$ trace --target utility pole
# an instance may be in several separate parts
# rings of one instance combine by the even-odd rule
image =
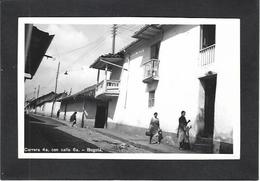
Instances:
[[[115,40],[118,27],[115,23],[112,28],[112,54],[115,54]],[[108,66],[106,63],[105,72],[105,77],[104,84],[105,88],[104,88],[106,91],[107,87],[107,76]],[[105,126],[107,129],[108,124],[107,126],[107,119],[105,122]],[[106,101],[107,106],[108,108],[108,101]],[[98,77],[99,79],[99,74]]]
[[[60,66],[60,62],[59,61],[58,65],[56,77],[55,88],[55,95],[54,100],[52,105],[51,116],[52,118],[53,114],[54,106],[56,99],[57,86],[58,82],[59,70]]]
[[[113,37],[112,42],[112,54],[116,53],[115,52],[115,41],[117,30],[118,28],[116,24],[114,24],[112,30]]]
[[[36,86],[34,89],[34,96],[33,96],[35,100],[36,98]]]
[[[72,88],[70,88],[69,96],[70,95],[72,94]]]
[[[37,98],[39,97],[40,85],[38,85]]]
[[[37,95],[36,99],[38,99],[39,96],[40,86],[39,84],[38,87]],[[37,107],[35,107],[35,113],[37,113]],[[35,87],[35,89],[36,89],[36,88]]]
[[[59,73],[60,63],[59,61],[58,65],[56,77],[55,88],[55,94],[57,91],[57,86]]]

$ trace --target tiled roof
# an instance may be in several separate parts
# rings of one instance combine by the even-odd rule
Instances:
[[[83,98],[87,98],[94,99],[95,97],[95,92],[96,84],[91,86],[90,86],[72,95],[59,99],[59,101],[63,101],[74,100]]]

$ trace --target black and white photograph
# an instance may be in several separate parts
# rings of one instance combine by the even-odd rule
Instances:
[[[20,71],[24,76],[19,88],[25,87],[18,92],[24,101],[21,113],[24,114],[24,121],[19,122],[19,156],[30,158],[30,155],[48,158],[67,157],[62,153],[71,153],[70,158],[108,158],[129,159],[133,158],[144,159],[240,159],[240,19],[231,19],[147,18],[38,18],[19,18],[19,41],[20,58],[24,57],[24,69]],[[135,24],[125,24],[125,22],[135,22]]]
[[[259,6],[259,1],[226,0],[133,0],[129,1],[111,0],[106,1],[98,0],[5,0],[0,3],[1,65],[0,79],[1,91],[0,117],[1,139],[0,161],[0,180],[259,180]]]

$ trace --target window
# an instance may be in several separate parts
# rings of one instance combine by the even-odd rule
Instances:
[[[157,43],[151,46],[151,59],[158,59],[159,56],[160,42]]]
[[[201,28],[201,43],[200,48],[202,49],[212,45],[215,44],[215,30],[216,26],[214,25],[202,25]]]
[[[149,95],[148,107],[153,107],[154,106],[155,98],[155,91],[151,91],[150,90]]]

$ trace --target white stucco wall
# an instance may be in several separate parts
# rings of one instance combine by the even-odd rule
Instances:
[[[76,102],[77,101],[69,103],[67,105],[67,110],[66,108],[67,112],[72,112],[76,111],[79,112],[83,110],[84,102],[82,101],[78,101]]]
[[[42,114],[48,116],[52,115],[51,114],[53,102],[47,102],[45,103],[39,107],[37,107],[37,113]],[[55,102],[54,105],[53,110],[53,114],[56,118],[57,112],[60,108],[60,102]]]
[[[165,131],[176,132],[178,124],[178,120],[181,110],[186,110],[190,119],[193,118],[197,109],[197,105],[194,106],[198,101],[197,91],[193,89],[198,89],[198,81],[194,75],[196,70],[194,68],[197,64],[196,59],[199,48],[199,37],[196,35],[199,34],[199,28],[194,28],[194,26],[176,26],[174,30],[166,31],[164,35],[164,39],[161,43],[159,56],[160,62],[160,77],[155,94],[155,106],[150,108],[148,106],[149,89],[154,86],[149,86],[143,82],[143,74],[144,72],[142,64],[150,59],[150,46],[158,40],[146,43],[130,56],[130,60],[129,71],[124,71],[121,79],[122,84],[120,88],[120,96],[119,96],[115,113],[114,122],[135,126],[144,127],[148,127],[149,125],[150,119],[155,111],[159,113],[161,128],[165,130]],[[128,67],[128,63],[126,60],[125,67]],[[187,84],[183,84],[183,82],[187,82]],[[127,93],[127,99],[125,98]]]
[[[217,80],[217,86],[215,108],[215,116],[214,137],[215,139],[227,142],[232,143],[233,132],[233,128],[240,124],[240,43],[239,26],[238,22],[234,22],[230,21],[226,22],[222,22],[217,24],[216,31],[216,66],[218,75]],[[238,134],[233,136],[239,136]]]
[[[67,104],[66,120],[68,121],[70,120],[70,116],[76,111],[77,113],[76,117],[78,121],[81,121],[82,119],[82,113],[84,105],[84,101],[82,100],[83,101],[71,102]],[[86,100],[85,105],[85,110],[87,114],[87,118],[85,117],[84,119],[94,119],[96,114],[96,102],[93,100]],[[65,105],[63,102],[62,107],[60,114],[60,119],[64,119],[65,109]]]
[[[200,26],[196,25],[178,25],[165,30],[163,39],[161,43],[159,55],[160,64],[159,71],[159,80],[155,94],[155,106],[148,109],[148,93],[149,87],[143,81],[143,68],[142,63],[148,60],[150,55],[150,46],[157,41],[147,43],[130,53],[130,63],[126,60],[124,66],[128,68],[128,71],[123,71],[121,77],[120,94],[116,103],[111,102],[115,108],[115,115],[107,120],[117,123],[147,128],[151,117],[155,111],[159,113],[160,123],[162,130],[177,133],[178,119],[182,110],[186,110],[186,118],[191,120],[192,129],[189,133],[194,136],[197,134],[198,124],[196,120],[199,113],[199,108],[203,106],[200,100],[203,93],[199,79],[204,76],[208,71],[212,71],[217,74],[217,80],[215,104],[214,138],[225,142],[232,143],[234,124],[239,124],[240,118],[240,100],[240,86],[239,69],[240,65],[239,58],[239,27],[229,22],[226,23],[218,22],[216,26],[216,42],[215,63],[205,68],[201,68],[198,64],[200,37]]]
[[[146,85],[142,82],[143,76],[143,70],[141,65],[144,59],[144,50],[140,50],[137,54],[130,56],[130,62],[129,67],[127,61],[125,67],[128,67],[128,71],[123,71],[123,74],[121,78],[120,93],[118,100],[114,117],[114,121],[117,123],[130,125],[134,126],[147,127],[149,124],[146,118],[148,107],[148,94],[146,91]],[[127,93],[127,98],[125,97]]]
[[[166,131],[177,132],[178,124],[178,119],[182,110],[186,110],[186,118],[191,120],[190,124],[194,124],[195,119],[197,114],[198,106],[199,79],[196,76],[196,72],[197,60],[199,49],[199,26],[189,26],[177,26],[173,29],[165,33],[165,37],[161,44],[159,59],[160,57],[160,78],[157,89],[156,94],[156,101],[157,99],[156,109],[158,110],[160,117],[161,127]]]

